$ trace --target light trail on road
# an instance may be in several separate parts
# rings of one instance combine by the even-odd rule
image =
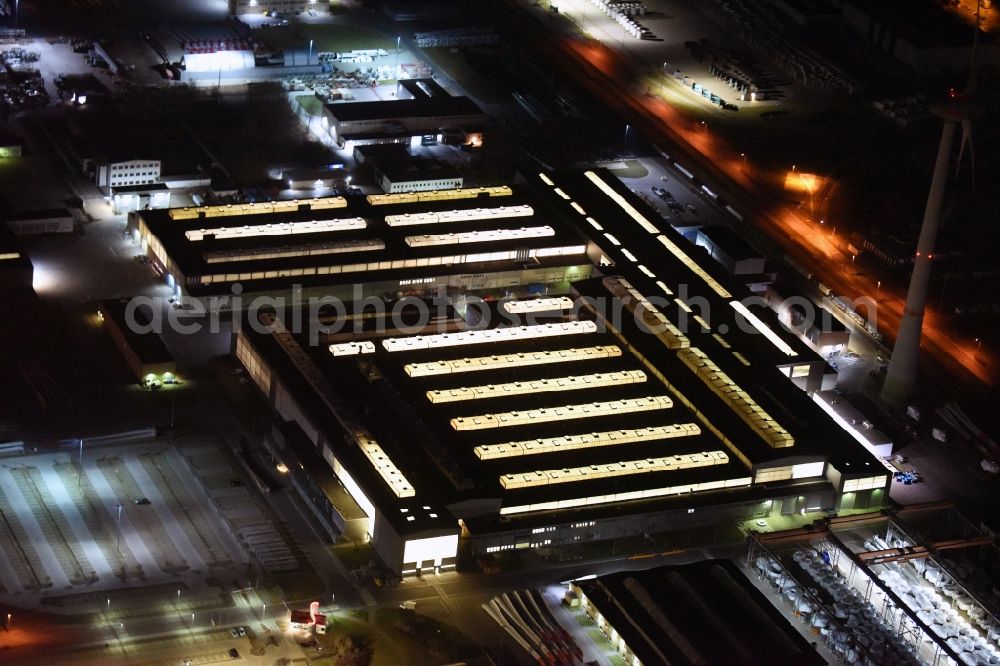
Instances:
[[[825,235],[825,228],[803,217],[796,208],[778,200],[759,181],[774,177],[769,174],[757,173],[719,134],[709,132],[701,122],[685,116],[659,96],[649,95],[641,73],[650,67],[644,63],[632,61],[601,43],[562,34],[551,34],[543,25],[533,24],[542,43],[549,49],[556,49],[570,59],[567,69],[581,84],[610,108],[629,118],[651,138],[666,142],[680,151],[683,160],[693,160],[702,171],[711,175],[713,183],[727,201],[749,213],[757,222],[760,229],[797,263],[809,270],[836,293],[850,299],[869,295],[877,302],[877,325],[888,343],[895,338],[905,304],[905,295],[890,285],[878,285],[870,276],[859,273],[849,253]],[[942,368],[993,385],[996,381],[995,356],[955,330],[956,324],[929,307],[924,315],[922,347]],[[517,4],[519,0],[507,0],[521,12],[530,14],[530,10]]]

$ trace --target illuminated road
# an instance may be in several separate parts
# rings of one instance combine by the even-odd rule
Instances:
[[[776,198],[772,184],[779,181],[776,175],[762,172],[746,161],[722,138],[706,129],[700,121],[683,115],[661,97],[647,94],[661,83],[659,78],[644,78],[642,72],[649,71],[649,65],[634,60],[631,52],[621,53],[598,42],[564,34],[552,39],[556,26],[549,27],[540,22],[518,23],[523,28],[530,25],[536,29],[540,47],[566,55],[565,70],[608,106],[636,124],[650,138],[660,139],[675,147],[674,156],[685,165],[696,164],[725,200],[754,220],[762,232],[770,238],[797,264],[816,276],[836,293],[850,300],[867,296],[877,302],[877,325],[888,343],[895,339],[905,303],[905,292],[879,283],[856,266],[844,240],[809,218],[802,210]],[[996,356],[956,329],[956,324],[928,307],[924,320],[922,346],[941,367],[966,377],[970,375],[988,384],[996,383]],[[519,11],[528,14],[529,10],[518,6]]]

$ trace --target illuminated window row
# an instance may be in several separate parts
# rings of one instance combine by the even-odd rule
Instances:
[[[647,499],[652,499],[725,489],[750,486],[751,481],[749,477],[738,478],[633,491],[541,502],[531,504],[507,506],[501,508],[500,515],[509,515],[543,511],[575,509],[583,507]]]
[[[674,404],[668,396],[645,396],[647,397],[570,405],[558,407],[519,411],[514,411],[453,418],[450,422],[452,428],[457,431],[488,429],[499,428],[538,423],[644,412],[671,408]]]
[[[204,253],[203,256],[207,264],[286,258],[308,256],[315,256],[356,252],[377,251],[386,249],[384,241],[376,239],[374,240],[358,240],[304,245],[236,250],[215,251]]]
[[[386,224],[391,227],[452,223],[458,222],[519,217],[530,217],[535,213],[531,205],[518,205],[516,206],[502,206],[494,208],[483,208],[452,210],[448,211],[390,215],[385,216]]]
[[[188,241],[201,241],[207,236],[213,236],[217,239],[244,238],[252,238],[262,236],[282,236],[300,234],[323,233],[363,229],[367,228],[367,223],[362,217],[347,218],[255,225],[247,225],[232,227],[205,228],[185,231],[185,235]]]
[[[410,377],[418,377],[467,372],[482,371],[567,362],[582,361],[622,356],[621,348],[612,345],[569,349],[552,351],[527,352],[443,361],[405,364],[404,370]]]
[[[207,218],[264,214],[275,214],[299,212],[300,207],[304,206],[313,211],[347,207],[347,200],[342,197],[327,197],[308,200],[298,200],[207,206],[176,208],[169,211],[170,218],[176,220],[198,219],[201,215]]]
[[[607,196],[617,204],[646,231],[651,234],[658,234],[660,230],[646,218],[624,197],[617,192],[601,178],[595,173],[591,171],[586,171],[585,176],[592,182]]]
[[[476,446],[474,452],[479,459],[488,460],[538,454],[552,453],[590,448],[630,444],[697,435],[701,434],[700,426],[693,423],[607,431],[563,436]]]
[[[678,349],[690,346],[690,341],[663,313],[625,279],[616,277],[608,277],[602,281],[606,288],[615,296],[620,299],[630,311],[634,313],[638,311],[643,322],[647,329],[655,333],[660,340],[670,349]]]
[[[248,272],[237,272],[201,275],[188,279],[196,283],[209,284],[239,281],[317,275],[339,274],[415,268],[501,261],[513,261],[523,257],[523,253],[516,250],[502,251],[431,257],[376,261],[355,264],[315,266]],[[540,257],[582,255],[585,251],[585,246],[579,245],[530,249],[527,257]]]
[[[390,352],[440,348],[477,344],[524,340],[558,336],[596,333],[597,327],[593,321],[574,321],[536,325],[456,332],[423,336],[422,335],[384,339],[382,343],[384,348]]]
[[[541,298],[522,300],[515,300],[511,299],[502,301],[502,308],[509,313],[516,314],[570,310],[573,306],[572,300],[566,297],[553,297],[551,298]]]
[[[348,342],[329,345],[329,350],[334,357],[343,356],[365,354],[370,354],[376,351],[375,345],[369,341],[361,342]]]
[[[480,399],[485,399],[559,391],[569,391],[641,383],[647,380],[645,373],[637,370],[604,373],[520,382],[514,382],[453,389],[430,390],[425,393],[431,403],[441,403]]]
[[[787,342],[786,342],[762,321],[742,303],[736,300],[729,302],[731,306],[769,340],[773,345],[786,354],[790,356],[797,356],[797,354]]]
[[[549,225],[537,227],[524,227],[517,229],[501,229],[453,233],[406,236],[405,241],[409,247],[424,247],[473,243],[495,242],[550,237],[555,235],[555,230]]]
[[[856,479],[848,479],[844,481],[844,485],[843,492],[854,492],[884,487],[887,481],[886,475],[878,475],[878,476]]]
[[[397,497],[402,498],[415,496],[415,491],[410,483],[385,453],[379,444],[371,437],[364,433],[355,433],[355,438],[358,443],[359,447]]]
[[[366,195],[366,200],[371,205],[388,205],[423,202],[467,199],[481,197],[492,197],[511,196],[513,192],[509,186],[498,186],[494,187],[463,188],[435,191]]]
[[[738,415],[773,448],[782,448],[794,446],[794,438],[781,426],[740,387],[699,349],[693,347],[679,350],[679,356],[684,363],[697,374],[712,391],[726,402],[734,412]]]
[[[536,471],[524,473],[502,475],[499,479],[503,489],[509,490],[599,479],[646,473],[675,471],[728,464],[729,458],[725,452],[717,450],[695,453],[677,455],[579,467]]]
[[[724,298],[731,298],[732,294],[726,289],[687,255],[678,245],[662,234],[656,238],[662,244],[679,260],[690,270],[703,280],[714,291],[720,296]]]

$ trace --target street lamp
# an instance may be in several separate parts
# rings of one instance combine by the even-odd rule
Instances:
[[[630,126],[629,124],[626,124],[624,137],[623,154],[623,159],[627,154],[627,145]]]
[[[393,73],[393,77],[398,80],[398,62],[400,47],[401,36],[397,36],[397,40],[396,47],[394,67]]]

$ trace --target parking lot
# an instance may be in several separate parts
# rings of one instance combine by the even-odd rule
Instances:
[[[195,591],[204,587],[206,575],[226,582],[244,577],[250,558],[274,570],[298,567],[296,556],[268,518],[259,510],[220,449],[203,441],[178,447],[157,441],[144,443],[80,451],[71,441],[63,452],[6,458],[0,470],[0,594],[22,607],[33,607],[40,603],[71,606],[115,600],[115,606],[144,592],[155,593],[159,586]]]

